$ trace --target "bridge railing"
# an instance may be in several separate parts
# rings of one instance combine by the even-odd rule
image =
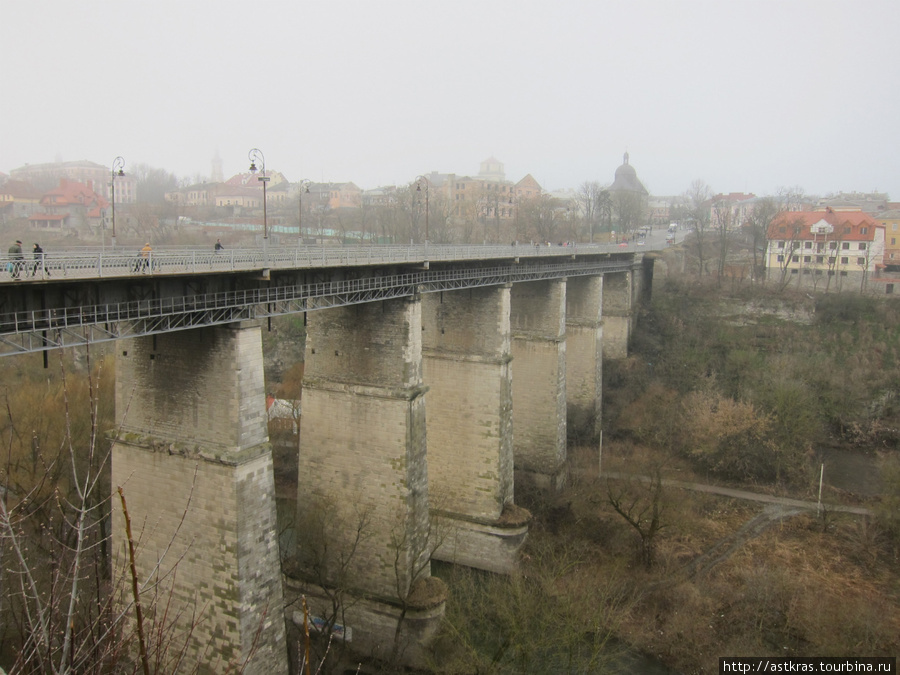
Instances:
[[[402,246],[384,245],[335,246],[274,246],[245,249],[230,249],[217,252],[204,248],[171,248],[161,247],[145,253],[138,250],[82,248],[46,252],[43,260],[13,259],[7,254],[0,255],[0,281],[126,277],[148,274],[190,274],[249,271],[267,269],[296,269],[368,265],[421,263],[437,261],[481,260],[571,256],[609,252],[638,250],[636,244],[575,244],[566,246],[502,245],[427,245]]]
[[[381,297],[408,295],[422,289],[439,290],[581,274],[591,274],[627,269],[631,263],[624,261],[570,261],[563,263],[551,263],[526,266],[510,265],[491,267],[414,271],[393,275],[346,279],[289,286],[266,286],[258,288],[90,305],[29,310],[0,314],[0,342],[3,336],[108,324],[126,321],[145,321],[186,314],[215,312],[221,310],[238,310],[280,303],[313,303],[303,308],[315,309],[321,299],[330,298],[328,305],[351,304]],[[262,316],[300,311],[270,308],[255,313]],[[204,319],[204,323],[216,323],[211,319]]]

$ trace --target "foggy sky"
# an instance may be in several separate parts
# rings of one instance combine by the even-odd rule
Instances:
[[[800,186],[810,193],[882,190],[900,201],[900,49],[895,40],[900,17],[898,0],[629,0],[402,1],[398,0],[263,1],[7,2],[0,7],[0,53],[3,93],[0,108],[0,172],[35,163],[86,159],[108,166],[120,154],[130,166],[141,162],[185,176],[210,175],[212,157],[219,152],[226,177],[247,169],[249,148],[262,149],[268,169],[282,171],[289,180],[352,181],[362,188],[405,183],[426,172],[476,174],[481,161],[493,155],[505,164],[508,180],[532,174],[545,189],[576,188],[587,180],[610,183],[626,149],[645,186],[655,195],[682,194],[694,179],[702,179],[718,192],[774,193],[779,187]]]

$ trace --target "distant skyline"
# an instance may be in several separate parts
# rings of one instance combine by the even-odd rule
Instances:
[[[642,182],[653,195],[681,194],[697,178],[717,192],[775,193],[779,188],[798,186],[810,193],[881,190],[900,202],[900,64],[894,36],[900,17],[897,0],[639,0],[627,1],[461,0],[451,3],[364,0],[247,3],[228,0],[75,3],[51,0],[38,3],[7,3],[0,29],[0,59],[4,65],[4,102],[0,107],[0,171],[46,162],[88,160],[109,166],[116,155],[125,157],[127,167],[143,163],[186,177],[208,176],[217,151],[226,177],[247,170],[250,147],[264,151],[267,168],[282,172],[289,180],[352,181],[362,188],[405,183],[432,171],[476,176],[481,161],[493,156],[504,163],[508,180],[532,174],[545,190],[576,189],[587,180],[610,184],[626,150]]]

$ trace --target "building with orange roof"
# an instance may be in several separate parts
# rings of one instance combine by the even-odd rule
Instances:
[[[62,230],[68,228],[87,227],[93,229],[101,227],[104,223],[109,205],[108,200],[97,193],[87,184],[65,178],[61,178],[57,187],[43,194],[40,200],[40,211],[29,216],[30,225],[36,229]]]
[[[68,180],[85,184],[108,201],[111,199],[111,168],[90,161],[83,160],[79,161],[59,162],[37,164],[27,164],[11,171],[12,178],[29,182],[40,190],[46,190],[63,178]],[[137,179],[126,170],[124,175],[116,177],[115,199],[117,204],[134,204],[137,200]]]
[[[792,284],[825,291],[853,290],[867,292],[894,292],[882,284],[872,283],[883,268],[883,259],[885,248],[885,227],[870,215],[861,211],[836,211],[828,207],[822,210],[784,212],[774,219],[769,227],[766,260],[767,274],[770,281],[786,286]]]

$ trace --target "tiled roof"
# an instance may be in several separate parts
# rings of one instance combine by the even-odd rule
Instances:
[[[60,182],[59,186],[43,194],[41,201],[59,206],[72,205],[86,205],[84,206],[96,205],[102,208],[108,206],[107,200],[95,192],[85,184],[63,178]]]
[[[823,220],[833,227],[833,232],[824,237],[830,240],[836,239],[843,240],[870,241],[874,239],[876,226],[881,225],[873,217],[866,213],[859,211],[844,212],[827,209],[823,211],[786,212],[779,215],[769,226],[768,235],[770,239],[810,239],[814,237],[809,228]],[[863,226],[867,230],[865,234],[861,233]],[[794,228],[799,228],[799,231],[793,232]],[[845,230],[850,227],[849,233]]]

